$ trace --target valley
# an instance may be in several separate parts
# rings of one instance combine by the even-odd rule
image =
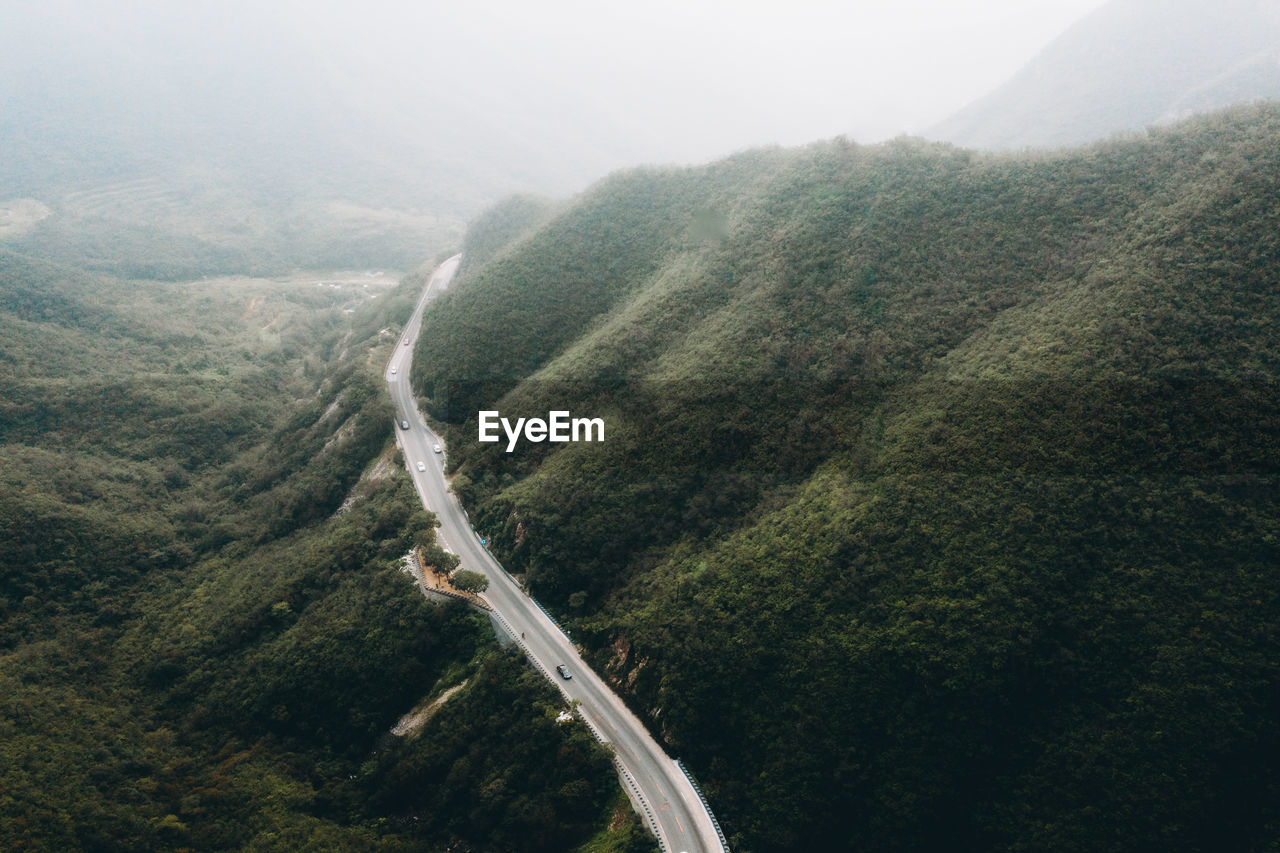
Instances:
[[[1280,0],[970,0],[957,4],[458,4],[15,0],[0,7],[0,850],[30,853],[346,853],[914,853],[1199,853],[1280,848]]]
[[[666,850],[723,852],[719,829],[691,781],[603,681],[581,659],[573,641],[491,556],[483,539],[451,492],[444,476],[444,455],[428,451],[441,447],[440,439],[425,425],[407,378],[413,350],[401,347],[393,350],[385,377],[396,406],[396,421],[409,423],[409,429],[396,430],[396,438],[407,459],[425,461],[409,471],[424,505],[442,522],[437,540],[460,558],[462,569],[482,572],[491,582],[484,596],[497,613],[494,629],[522,651],[530,664],[555,684],[596,736],[609,746],[624,785],[632,788],[636,809]],[[411,348],[419,336],[424,310],[444,293],[462,260],[455,255],[432,274],[405,332]]]
[[[984,155],[918,140],[752,151],[702,167],[623,171],[563,204],[516,197],[472,224],[448,289],[427,289],[446,252],[406,275],[382,267],[154,280],[0,252],[0,483],[5,763],[4,845],[17,849],[182,848],[609,850],[652,850],[648,816],[675,848],[716,849],[715,830],[684,839],[711,803],[730,850],[1013,848],[1131,849],[1158,835],[1178,849],[1257,846],[1272,821],[1276,601],[1276,357],[1277,111],[1256,105],[1056,155]],[[399,563],[411,545],[486,573],[506,631],[541,668],[497,647],[487,618],[423,600]],[[512,424],[565,411],[602,419],[606,441],[478,442],[480,412],[498,412]],[[448,696],[412,738],[389,734],[404,714]],[[611,759],[622,763],[645,823],[628,806]],[[568,697],[591,724],[560,721]]]
[[[614,813],[621,795],[607,757],[584,726],[555,723],[562,706],[555,691],[497,649],[490,626],[459,607],[430,605],[398,567],[411,545],[434,547],[434,517],[420,510],[388,440],[391,409],[375,379],[426,278],[322,270],[275,278],[228,276],[184,282],[124,281],[0,252],[0,443],[0,618],[5,626],[0,651],[1,847],[16,850],[139,849],[440,849],[453,842],[560,851],[594,836],[609,850],[647,850],[638,820]],[[412,706],[468,683],[408,740],[390,732]],[[523,781],[453,806],[441,786],[446,777],[460,794],[513,775]],[[482,765],[467,757],[474,750],[494,757]],[[462,741],[445,734],[470,727]],[[515,805],[540,802],[535,814]]]

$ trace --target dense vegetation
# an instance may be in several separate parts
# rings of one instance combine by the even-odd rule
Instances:
[[[612,177],[500,252],[501,230],[467,238],[489,253],[426,318],[413,379],[448,428],[455,485],[507,565],[563,616],[653,729],[699,773],[737,850],[1262,850],[1280,845],[1280,577],[1280,394],[1280,107],[1243,108],[1133,138],[1046,156],[987,156],[907,139],[869,148],[838,140],[794,151],[750,152],[704,168],[632,171]],[[604,444],[478,444],[475,418],[481,408],[512,418],[562,409],[607,419]]]
[[[117,280],[3,251],[0,270],[0,847],[6,850],[566,850],[590,841],[592,851],[645,849],[636,821],[616,812],[619,790],[607,756],[580,723],[559,724],[560,694],[495,645],[488,622],[459,606],[430,605],[399,568],[411,543],[434,543],[434,527],[389,449],[391,406],[376,376],[423,284],[422,272],[370,299],[370,281],[224,279],[173,283]],[[465,684],[409,737],[388,734],[399,718],[421,702]]]
[[[526,195],[517,195],[506,199],[490,208],[473,220],[467,230],[463,246],[463,256],[458,273],[463,275],[482,266],[500,252],[515,244],[524,236],[551,218],[556,208],[554,203],[538,197]]]

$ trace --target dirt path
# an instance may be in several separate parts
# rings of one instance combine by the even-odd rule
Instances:
[[[403,737],[416,733],[439,709],[446,702],[455,694],[467,685],[469,678],[457,685],[446,690],[435,700],[424,706],[416,708],[401,718],[391,730],[392,735]]]

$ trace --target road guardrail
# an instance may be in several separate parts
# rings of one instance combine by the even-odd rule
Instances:
[[[651,833],[658,842],[663,853],[667,851],[666,844],[659,831],[656,819],[647,801],[639,789],[631,775],[614,755],[612,761],[617,771],[626,783],[643,809],[645,817],[650,827]],[[595,739],[604,746],[609,743],[578,708],[577,715],[588,728]]]
[[[730,849],[722,829],[702,790],[694,777],[687,767],[678,757],[676,763],[686,777],[697,794],[711,820],[721,844],[724,853],[730,853]]]

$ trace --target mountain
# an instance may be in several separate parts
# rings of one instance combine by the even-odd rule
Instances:
[[[1280,246],[1280,106],[1244,107],[1078,150],[1022,156],[986,155],[908,138],[868,148],[841,139],[796,150],[755,150],[697,169],[638,169],[614,175],[557,210],[519,202],[484,219],[466,239],[483,256],[425,316],[413,380],[447,430],[454,487],[500,558],[558,617],[657,735],[695,770],[737,850],[1262,850],[1280,839],[1280,670],[1273,648],[1280,631],[1280,306],[1275,293]],[[491,444],[476,440],[479,410],[514,420],[561,410],[606,421],[603,442]]]
[[[1229,0],[1213,3],[1196,0],[1112,0],[1067,30],[1007,83],[925,132],[925,136],[967,147],[996,150],[1074,145],[1254,99],[1280,98],[1280,3],[1275,0]]]

